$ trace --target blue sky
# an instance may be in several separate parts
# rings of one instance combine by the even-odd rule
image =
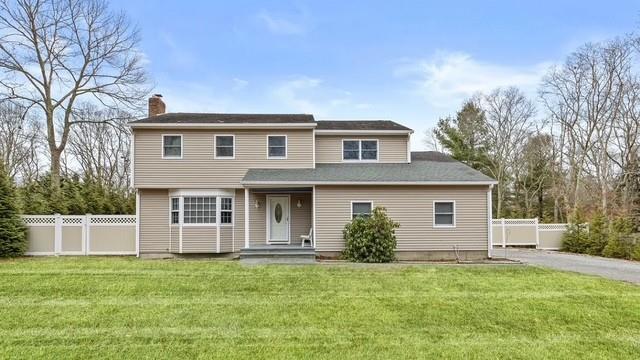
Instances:
[[[488,91],[498,86],[517,85],[533,97],[540,78],[552,64],[561,62],[568,53],[585,42],[601,40],[638,30],[640,25],[640,3],[632,1],[355,1],[165,1],[113,0],[112,8],[125,10],[142,32],[141,50],[148,59],[148,67],[156,92],[164,95],[169,111],[206,112],[226,112],[313,113],[317,119],[391,119],[412,127],[416,132],[412,146],[416,150],[422,148],[423,132],[441,117],[454,113],[464,99],[478,91]]]

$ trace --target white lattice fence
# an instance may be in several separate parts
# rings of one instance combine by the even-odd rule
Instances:
[[[86,215],[29,215],[23,216],[23,220],[27,226],[29,247],[26,254],[30,255],[137,255],[136,230],[136,215],[96,215],[88,214]]]
[[[558,250],[561,246],[562,238],[567,229],[568,224],[540,224],[537,218],[533,219],[496,219],[492,220],[492,239],[494,247],[519,246],[534,246],[539,249]]]

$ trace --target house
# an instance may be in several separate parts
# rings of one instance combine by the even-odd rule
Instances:
[[[491,234],[491,190],[494,180],[444,154],[433,152],[410,152],[412,130],[392,121],[320,121],[307,114],[237,114],[165,113],[165,105],[160,94],[149,99],[149,117],[131,122],[133,151],[133,185],[137,191],[138,239],[137,252],[142,255],[159,253],[192,254],[196,253],[219,254],[237,253],[244,249],[281,245],[301,246],[301,235],[308,235],[312,228],[315,255],[335,257],[344,249],[342,230],[352,217],[370,213],[375,206],[385,206],[391,218],[400,223],[397,233],[397,254],[399,259],[452,259],[457,255],[468,259],[486,258],[489,254]]]

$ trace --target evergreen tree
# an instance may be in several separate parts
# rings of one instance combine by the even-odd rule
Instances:
[[[0,257],[15,257],[23,255],[27,249],[26,227],[23,222],[18,213],[17,198],[15,189],[4,169],[3,165],[0,163]]]

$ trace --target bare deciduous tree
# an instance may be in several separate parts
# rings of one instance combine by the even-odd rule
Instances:
[[[38,122],[32,117],[28,115],[25,107],[10,101],[0,102],[0,158],[10,178],[18,180],[30,179],[39,172],[39,155],[41,136],[41,129]]]
[[[148,93],[142,59],[136,48],[139,41],[137,29],[132,26],[124,14],[111,12],[105,0],[0,0],[0,68],[6,76],[0,81],[5,96],[25,103],[31,111],[38,111],[46,121],[47,144],[50,155],[52,186],[59,187],[61,156],[67,144],[72,127],[84,120],[74,115],[78,102],[83,99],[93,101],[110,108],[137,109]]]

